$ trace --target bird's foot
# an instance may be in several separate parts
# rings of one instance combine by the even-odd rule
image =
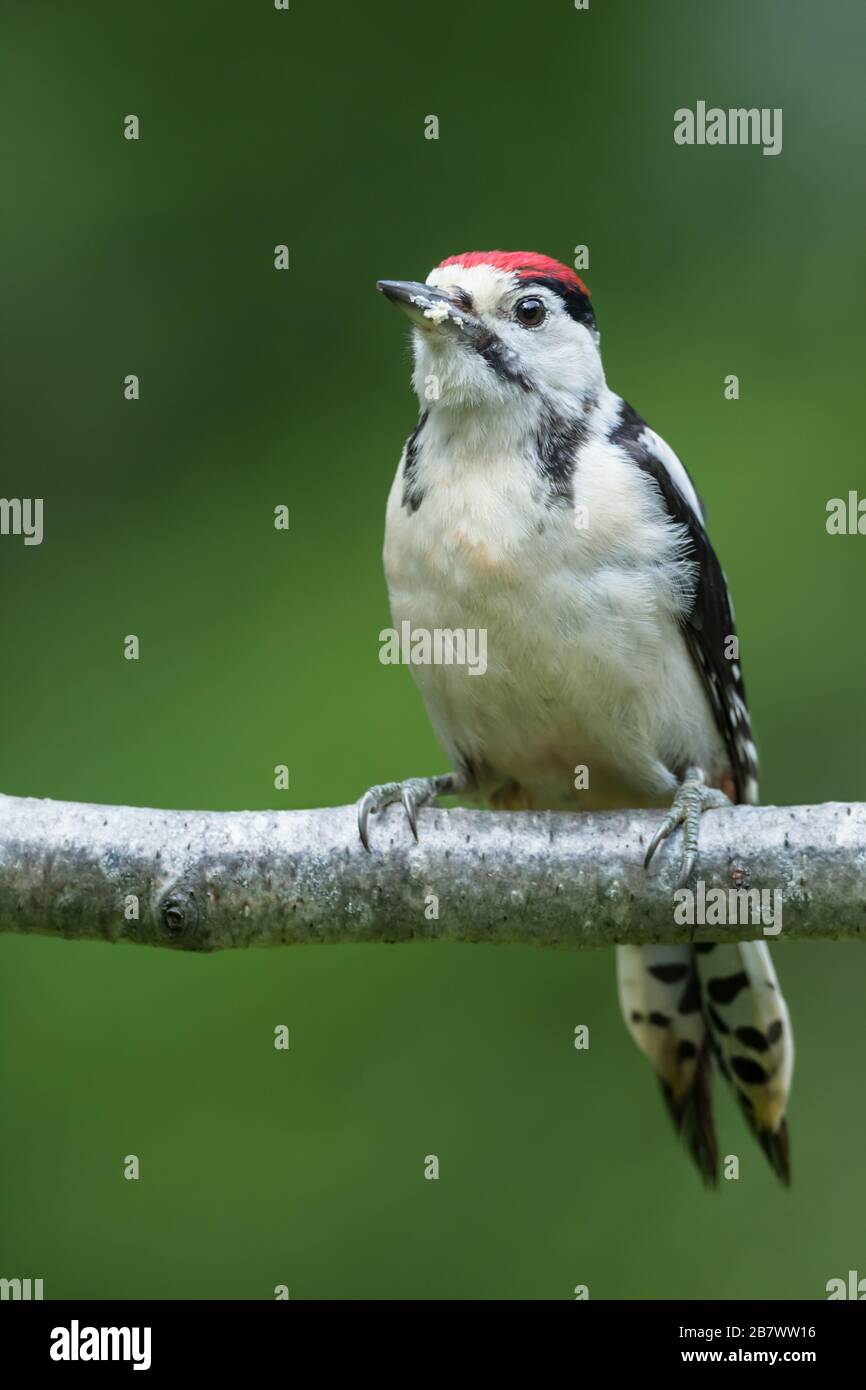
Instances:
[[[689,768],[675,796],[670,810],[650,843],[645,856],[644,867],[648,867],[659,845],[681,824],[684,828],[684,841],[680,875],[676,887],[685,888],[698,857],[701,817],[706,810],[731,806],[730,800],[722,791],[706,785],[702,771],[698,768]]]
[[[371,787],[358,802],[358,829],[360,838],[365,848],[369,851],[368,822],[370,814],[376,814],[392,803],[402,802],[407,820],[413,836],[417,843],[418,837],[416,812],[419,807],[432,804],[439,795],[446,795],[458,790],[458,779],[456,774],[451,773],[423,778],[412,778],[399,782],[392,782]]]

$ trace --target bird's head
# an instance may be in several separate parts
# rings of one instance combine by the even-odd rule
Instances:
[[[487,405],[525,407],[533,397],[551,404],[574,405],[595,396],[604,381],[599,350],[599,338],[588,290],[572,269],[546,256],[527,252],[490,251],[465,253],[448,258],[430,272],[425,283],[383,280],[377,283],[382,293],[406,312],[413,324],[414,386],[424,408],[480,409]]]

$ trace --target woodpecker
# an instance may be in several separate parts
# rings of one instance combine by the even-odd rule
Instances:
[[[403,449],[387,505],[384,564],[394,622],[411,630],[486,631],[486,670],[480,675],[451,660],[411,667],[451,772],[374,786],[358,802],[359,837],[370,850],[370,816],[398,800],[417,840],[417,809],[448,793],[506,808],[589,809],[670,807],[645,856],[648,866],[661,842],[682,826],[681,886],[687,883],[698,858],[700,816],[715,807],[758,801],[757,762],[739,659],[730,659],[735,617],[726,581],[705,528],[703,507],[687,470],[671,447],[606,383],[589,289],[571,268],[537,253],[492,251],[450,255],[421,282],[380,280],[377,288],[411,320],[418,420]],[[617,946],[618,993],[627,1028],[656,1071],[671,1115],[707,1184],[717,1181],[718,1155],[712,1111],[711,1072],[721,1070],[778,1177],[790,1181],[786,1108],[793,1061],[791,1022],[765,942],[725,944]],[[575,791],[577,767],[588,769],[589,790]]]

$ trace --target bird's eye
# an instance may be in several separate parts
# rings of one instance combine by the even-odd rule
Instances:
[[[515,307],[515,316],[518,322],[527,327],[537,327],[543,322],[546,316],[546,307],[540,298],[530,297],[519,301]]]

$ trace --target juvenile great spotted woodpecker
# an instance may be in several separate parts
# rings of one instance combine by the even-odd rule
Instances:
[[[731,659],[734,618],[726,581],[705,529],[702,505],[682,461],[632,407],[606,385],[590,293],[573,270],[541,254],[493,251],[452,255],[432,271],[425,283],[381,281],[377,288],[412,320],[414,378],[422,410],[401,457],[387,507],[384,560],[393,618],[398,630],[485,630],[488,662],[482,678],[453,662],[411,665],[436,734],[454,771],[371,788],[359,802],[359,835],[369,850],[369,815],[398,800],[417,839],[416,808],[451,793],[509,808],[582,809],[671,806],[646,855],[647,866],[661,841],[683,826],[682,885],[687,882],[697,860],[700,818],[708,808],[757,800],[757,763],[739,660]],[[779,1178],[790,1181],[785,1109],[794,1059],[790,1019],[765,943],[617,946],[619,996],[627,1027],[658,1073],[667,1106],[706,1183],[715,1183],[719,1164],[710,1097],[713,1065],[721,1069]],[[577,767],[588,768],[589,790],[575,791]]]

